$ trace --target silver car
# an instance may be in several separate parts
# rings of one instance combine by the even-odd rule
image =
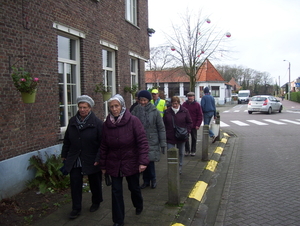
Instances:
[[[270,114],[275,111],[277,111],[280,113],[281,113],[283,106],[282,108],[282,103],[273,96],[267,95],[258,95],[252,97],[248,104],[248,113],[251,114],[253,113],[251,112],[266,112],[269,114]]]

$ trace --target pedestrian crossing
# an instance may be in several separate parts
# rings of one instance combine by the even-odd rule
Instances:
[[[241,109],[235,110],[237,109],[233,109],[229,110],[226,110],[221,113],[236,113],[243,112],[248,113],[248,110],[246,109]],[[300,114],[300,110],[286,110],[286,112],[290,113],[299,114]]]
[[[279,125],[287,125],[291,124],[300,125],[300,119],[288,120],[290,119],[281,119],[277,120],[271,119],[263,119],[259,120],[247,120],[243,121],[239,120],[231,120],[228,122],[226,122],[220,121],[220,127],[229,127],[232,125],[236,125],[244,127],[247,126],[256,125],[261,126],[274,125],[272,124]]]

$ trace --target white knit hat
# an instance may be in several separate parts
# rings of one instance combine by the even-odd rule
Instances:
[[[78,97],[77,98],[77,104],[81,103],[82,102],[88,103],[92,108],[94,105],[94,100],[90,97],[87,95],[83,95]]]

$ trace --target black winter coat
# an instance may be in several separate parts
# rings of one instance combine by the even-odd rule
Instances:
[[[61,155],[62,158],[66,158],[65,168],[69,172],[71,171],[78,157],[80,157],[82,166],[82,173],[87,175],[95,173],[101,171],[100,166],[94,166],[96,156],[100,148],[102,133],[103,121],[97,118],[95,114],[92,111],[91,114],[85,125],[83,129],[79,130],[77,124],[76,120],[76,116],[72,117],[69,122],[65,135]]]

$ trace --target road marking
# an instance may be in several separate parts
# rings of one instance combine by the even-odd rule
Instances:
[[[240,110],[234,110],[234,112],[240,112]]]
[[[259,125],[269,125],[266,123],[255,120],[246,120],[249,122]]]
[[[220,122],[220,127],[228,127],[231,126],[221,121]]]
[[[262,119],[265,121],[275,124],[279,125],[283,125],[287,123],[284,123],[270,119]]]
[[[250,125],[243,122],[236,120],[232,120],[234,121],[230,121],[240,126],[248,126]]]
[[[282,121],[291,123],[295,124],[300,125],[300,122],[298,122],[286,119],[279,119]]]

